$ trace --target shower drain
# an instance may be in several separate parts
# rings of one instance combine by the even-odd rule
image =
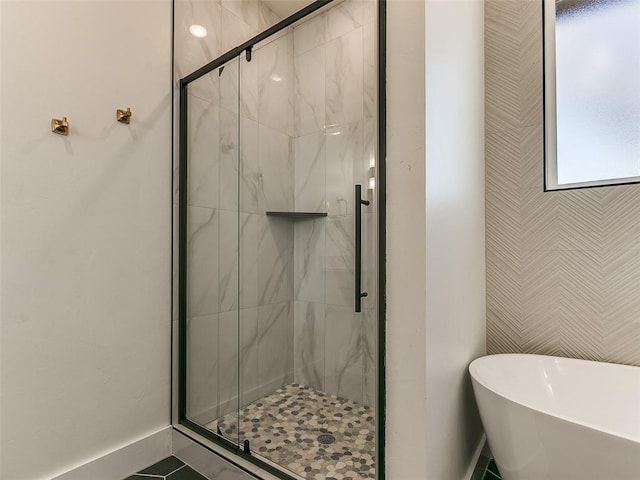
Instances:
[[[334,436],[330,434],[324,434],[317,437],[318,442],[326,445],[334,443],[336,440]]]

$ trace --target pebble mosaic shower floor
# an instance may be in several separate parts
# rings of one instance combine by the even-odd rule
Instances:
[[[242,408],[239,423],[235,412],[209,424],[207,428],[215,431],[219,428],[223,436],[237,440],[239,431],[240,444],[248,438],[252,451],[308,480],[359,480],[375,478],[375,410],[371,407],[324,393],[303,385],[291,384]]]

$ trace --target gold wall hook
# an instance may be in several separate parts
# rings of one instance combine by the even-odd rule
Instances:
[[[116,113],[116,117],[118,122],[126,124],[130,124],[130,122],[132,115],[131,109],[129,107],[125,110],[121,109],[117,109]]]
[[[51,121],[51,131],[56,134],[68,136],[69,132],[69,124],[66,116],[62,120],[53,118]]]

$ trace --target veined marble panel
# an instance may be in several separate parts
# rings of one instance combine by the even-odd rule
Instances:
[[[258,305],[262,305],[292,301],[293,295],[293,223],[287,219],[258,215]]]
[[[280,303],[265,305],[258,307],[258,369],[260,396],[267,395],[293,381],[294,364],[293,359],[293,302],[288,301]]]
[[[254,214],[240,213],[240,272],[240,304],[242,309],[258,306],[258,238],[261,215]]]
[[[218,360],[217,355],[218,333],[218,314],[207,315],[189,318],[187,325],[187,418],[203,424],[208,423],[216,418],[218,398]]]
[[[363,308],[375,308],[377,295],[376,287],[377,283],[377,215],[367,209],[370,208],[363,206],[362,225],[361,261],[362,273],[362,291],[368,292],[368,296],[362,299]]]
[[[294,60],[295,82],[295,136],[300,136],[315,132],[323,131],[325,124],[325,45],[320,45],[304,53],[296,56]]]
[[[241,56],[239,65],[240,71],[240,100],[241,115],[245,118],[251,119],[257,121],[258,117],[259,81],[259,61],[247,61],[245,56]]]
[[[373,22],[363,24],[363,97],[364,103],[363,105],[365,118],[375,118],[377,115],[377,67],[377,24]],[[373,10],[374,2],[365,1],[366,11]]]
[[[294,298],[299,301],[325,303],[325,217],[316,219],[296,222],[294,226]]]
[[[240,82],[240,61],[238,58],[234,58],[218,69],[220,96],[220,106],[225,109],[237,115],[239,111],[239,104],[240,100],[239,96]]]
[[[363,350],[364,336],[362,326],[362,315],[355,313],[352,307],[344,307],[333,305],[326,305],[325,328],[325,392],[347,399],[362,403],[363,395]]]
[[[317,390],[324,391],[325,375],[324,369],[325,355],[325,303],[314,303],[295,301],[294,306],[294,379],[295,383],[309,386]]]
[[[256,121],[245,118],[241,118],[241,131],[240,140],[241,144],[240,153],[241,161],[240,184],[240,210],[244,212],[255,213],[260,212],[259,207],[259,195],[261,183],[261,178],[259,166],[259,127]]]
[[[218,208],[219,145],[219,107],[190,95],[188,115],[188,130],[189,134],[188,147],[188,205],[213,208]]]
[[[345,0],[326,11],[326,32],[327,40],[331,40],[352,32],[363,24],[363,0]]]
[[[258,29],[251,26],[226,8],[222,7],[221,10],[221,32],[220,43],[222,48],[220,54],[221,54],[239,46],[259,33]]]
[[[362,403],[372,407],[376,406],[377,367],[377,318],[375,305],[370,308],[363,308],[362,315],[362,328],[363,332],[362,337],[363,379],[363,396]]]
[[[258,117],[260,125],[266,125],[283,133],[292,134],[293,124],[294,82],[293,61],[292,55],[287,51],[287,39],[283,37],[254,51],[254,59],[258,61],[259,97]]]
[[[293,183],[292,179],[293,165],[292,147],[289,135],[260,124],[259,129],[259,177],[258,204],[260,212],[271,211],[287,211],[293,208]]]
[[[219,314],[218,353],[218,409],[216,418],[232,413],[237,412],[239,405],[238,379],[239,371],[238,341],[240,332],[239,323],[239,312],[236,310]]]
[[[240,406],[244,406],[260,398],[259,386],[258,355],[258,308],[250,308],[240,310],[240,322],[241,348],[239,357],[241,381]]]
[[[354,219],[353,215],[345,216],[330,216],[326,220],[326,246],[325,273],[326,304],[354,307]]]
[[[227,210],[219,210],[219,239],[218,243],[219,247],[218,275],[219,289],[219,308],[220,312],[225,312],[238,309],[239,283],[239,232],[240,212]]]
[[[327,212],[331,215],[353,215],[354,204],[354,187],[356,180],[354,173],[363,163],[363,137],[362,120],[354,123],[327,128],[326,180]],[[362,190],[366,193],[367,187],[365,183]]]
[[[176,0],[174,15],[174,43],[175,47],[174,60],[176,78],[182,78],[209,62],[223,53],[221,42],[221,7],[219,2],[203,0]],[[207,29],[207,36],[200,38],[193,36],[189,31],[189,27],[195,24],[203,26]]]
[[[220,152],[219,156],[220,160],[219,171],[219,204],[221,209],[237,211],[239,209],[238,184],[238,176],[239,154],[238,143],[239,135],[238,114],[224,108],[220,108],[219,136],[220,140]]]
[[[188,277],[187,281],[188,295],[188,315],[192,317],[219,312],[218,275],[218,262],[219,211],[213,209],[198,207],[188,207],[188,254],[187,265]]]
[[[298,56],[323,44],[326,42],[326,13],[313,16],[313,17],[296,26],[293,31],[294,55]]]
[[[296,138],[294,142],[295,172],[295,207],[296,211],[319,212],[325,211],[325,180],[326,176],[325,143],[325,136],[324,131]]]
[[[338,125],[353,122],[363,118],[363,29],[360,27],[347,34],[330,41],[326,45],[326,122],[327,126]]]

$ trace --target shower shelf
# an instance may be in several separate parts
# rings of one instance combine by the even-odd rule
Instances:
[[[328,214],[325,212],[285,212],[271,211],[267,211],[266,214],[268,216],[275,216],[284,218],[297,219],[307,219],[321,217],[326,217]]]

